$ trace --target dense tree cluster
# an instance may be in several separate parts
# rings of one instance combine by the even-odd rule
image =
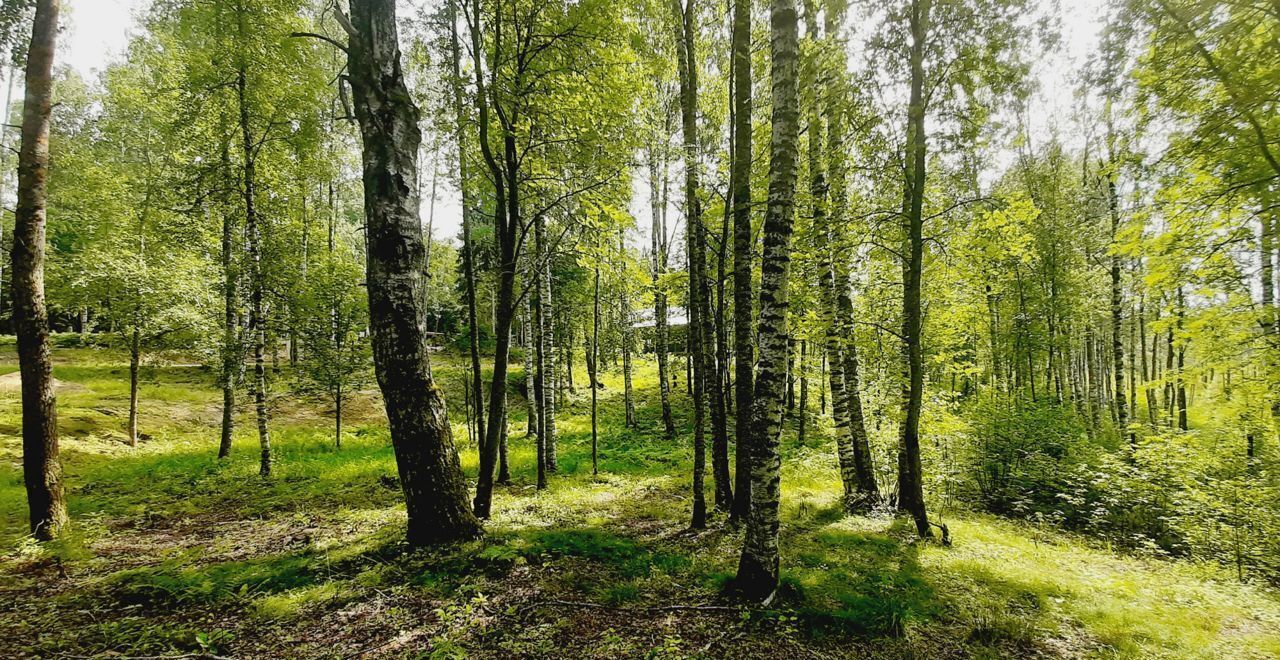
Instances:
[[[344,401],[375,380],[384,400],[414,545],[476,536],[493,512],[495,488],[511,480],[508,447],[527,438],[536,446],[536,488],[547,488],[558,472],[556,411],[577,388],[589,389],[594,440],[602,370],[622,372],[627,426],[689,441],[689,524],[699,529],[721,516],[745,527],[737,587],[763,601],[778,587],[781,442],[821,442],[841,480],[846,514],[892,509],[909,516],[919,538],[951,542],[942,513],[963,506],[1080,529],[1127,547],[1228,562],[1243,575],[1280,579],[1280,325],[1276,47],[1280,18],[1275,2],[1115,1],[1109,7],[1099,49],[1078,72],[1072,116],[1034,123],[1036,58],[1059,47],[1051,7],[1032,0],[772,1],[764,3],[448,0],[399,17],[394,0],[156,0],[123,58],[90,82],[50,62],[58,2],[39,0],[34,13],[7,1],[2,22],[35,36],[17,47],[26,64],[16,203],[3,235],[13,252],[0,311],[19,337],[24,383],[24,448],[34,533],[47,539],[65,522],[47,345],[50,326],[128,349],[131,443],[138,442],[139,370],[174,348],[217,369],[223,390],[222,429],[209,451],[231,452],[236,407],[253,402],[262,478],[272,476],[272,398],[291,391],[321,392],[334,404],[334,443],[342,446]],[[473,484],[461,470],[445,403],[464,408],[480,464]],[[655,361],[661,418],[638,416],[631,372]],[[433,347],[468,352],[465,382],[437,382],[429,358]],[[439,233],[443,209],[456,214],[457,237]],[[575,360],[584,360],[589,381],[574,382]]]

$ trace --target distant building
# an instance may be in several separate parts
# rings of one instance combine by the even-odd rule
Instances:
[[[669,328],[685,327],[688,323],[687,312],[685,308],[677,306],[669,306],[667,309],[667,324]],[[636,329],[655,328],[654,310],[651,306],[643,308],[638,311],[634,312],[635,320],[632,327]]]

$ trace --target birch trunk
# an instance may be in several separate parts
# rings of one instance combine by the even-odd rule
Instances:
[[[772,126],[768,200],[764,227],[759,331],[760,363],[752,412],[751,459],[751,503],[737,575],[737,584],[747,597],[769,602],[776,592],[779,572],[778,519],[781,456],[779,450],[786,382],[788,291],[795,190],[797,175],[799,120],[798,89],[798,20],[795,0],[771,0],[772,89]]]
[[[432,378],[425,340],[425,314],[421,306],[425,252],[418,213],[416,158],[421,139],[418,111],[407,89],[401,68],[394,0],[358,0],[351,3],[353,29],[347,58],[355,112],[360,127],[367,227],[367,280],[375,371],[383,395],[408,516],[407,539],[411,547],[474,537],[482,531],[468,504],[466,482],[451,435],[443,394]]]

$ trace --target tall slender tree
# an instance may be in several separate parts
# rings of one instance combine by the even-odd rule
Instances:
[[[927,45],[932,0],[911,0],[908,19],[911,40],[909,60],[911,81],[906,134],[906,161],[902,217],[904,238],[902,272],[903,292],[903,311],[902,352],[904,376],[901,407],[902,419],[899,432],[898,477],[898,509],[911,515],[921,538],[931,535],[925,507],[920,451],[919,426],[924,389],[921,288],[924,244],[923,227],[923,207],[926,177],[926,147],[924,87],[925,81],[924,58]]]
[[[771,41],[772,127],[768,201],[764,227],[759,332],[760,362],[755,394],[750,452],[752,481],[751,503],[737,575],[737,585],[748,598],[770,601],[775,593],[779,577],[778,520],[781,460],[779,443],[783,419],[789,342],[787,334],[788,291],[795,192],[799,154],[799,73],[798,15],[795,0],[771,0]]]
[[[662,419],[664,434],[669,440],[675,438],[675,427],[671,409],[668,354],[669,340],[667,317],[668,311],[667,295],[664,289],[663,276],[666,272],[668,251],[666,236],[667,177],[666,150],[658,146],[651,145],[648,150],[648,160],[652,224],[651,229],[651,272],[654,302],[654,346],[658,372]]]
[[[49,342],[49,320],[45,303],[44,276],[46,209],[46,184],[49,162],[49,138],[52,101],[52,73],[60,7],[60,0],[36,0],[32,34],[27,55],[26,76],[19,156],[17,200],[12,258],[13,307],[21,378],[24,483],[27,492],[31,533],[39,540],[53,540],[68,520],[59,454],[56,407]]]
[[[689,273],[689,295],[687,337],[694,422],[693,507],[691,525],[695,529],[705,527],[707,515],[704,488],[706,453],[705,442],[707,401],[706,396],[707,375],[704,367],[708,364],[704,340],[706,335],[704,326],[705,298],[705,245],[700,196],[697,118],[697,64],[695,44],[696,28],[696,10],[692,0],[672,0],[677,34],[676,46],[680,85],[680,100],[685,179],[686,249]]]
[[[745,519],[751,503],[751,413],[754,396],[754,348],[752,327],[754,302],[753,269],[755,246],[751,215],[752,120],[751,0],[733,0],[731,39],[731,63],[733,83],[733,137],[731,159],[730,193],[733,221],[733,313],[735,436],[735,495],[730,517],[736,520]]]
[[[474,411],[479,437],[487,437],[484,412],[483,379],[481,368],[476,290],[475,247],[472,240],[473,204],[467,178],[467,159],[466,113],[463,98],[463,81],[461,69],[461,50],[458,33],[458,0],[450,0],[447,15],[449,26],[451,65],[451,82],[454,116],[454,136],[458,152],[458,182],[463,211],[462,224],[462,261],[467,310],[469,345],[473,399],[472,406]]]

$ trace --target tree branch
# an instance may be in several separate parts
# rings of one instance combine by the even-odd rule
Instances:
[[[314,38],[325,42],[346,53],[348,52],[347,47],[339,42],[329,37],[317,33],[307,32],[293,32],[288,35],[292,38]]]

